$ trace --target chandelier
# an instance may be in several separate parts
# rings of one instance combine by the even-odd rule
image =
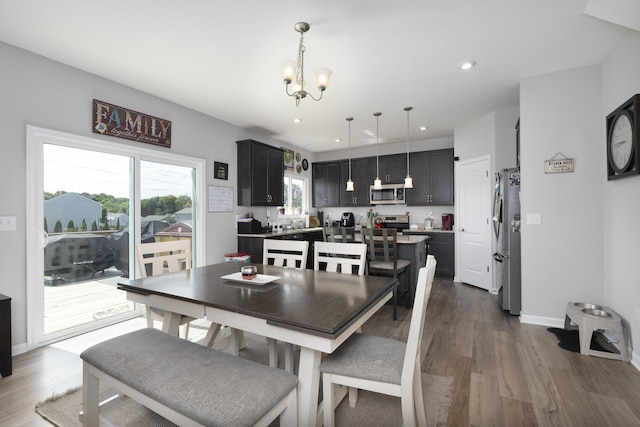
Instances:
[[[316,101],[321,100],[323,93],[327,88],[332,71],[327,68],[320,68],[315,70],[317,87],[320,92],[320,96],[316,98],[311,94],[305,90],[304,69],[304,54],[306,49],[303,43],[304,33],[308,31],[311,26],[305,22],[299,22],[295,24],[294,29],[300,33],[300,41],[298,51],[298,56],[297,61],[287,60],[283,69],[283,80],[286,86],[286,93],[295,99],[296,106],[299,106],[300,100],[308,96]],[[290,91],[290,85],[293,86],[293,92]]]

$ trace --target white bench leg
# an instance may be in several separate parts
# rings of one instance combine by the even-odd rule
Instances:
[[[99,424],[99,379],[90,372],[91,366],[84,362],[83,363],[83,385],[82,389],[83,401],[83,413],[81,416],[82,426],[97,427]]]

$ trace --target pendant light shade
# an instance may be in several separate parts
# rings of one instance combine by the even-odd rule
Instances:
[[[377,150],[376,161],[376,177],[374,181],[374,189],[381,189],[382,185],[381,181],[379,177],[379,116],[383,113],[379,112],[376,112],[372,114],[376,117],[376,146]]]
[[[409,128],[410,130],[409,121],[409,114],[413,107],[404,107],[404,111],[406,111],[407,117],[407,135],[406,139],[407,147],[407,176],[405,177],[404,186],[406,188],[413,188],[413,184],[412,179],[409,172]]]
[[[349,152],[349,175],[348,180],[346,184],[346,191],[349,192],[353,192],[354,190],[354,182],[352,181],[351,174],[351,121],[353,121],[353,117],[347,117],[346,120],[348,123],[348,130]]]

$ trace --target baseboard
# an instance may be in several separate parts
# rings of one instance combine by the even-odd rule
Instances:
[[[24,353],[28,351],[27,345],[26,343],[22,343],[17,345],[12,346],[12,356],[15,356]]]
[[[558,319],[559,318],[554,318],[539,316],[524,315],[520,315],[520,322],[522,323],[538,325],[552,327],[564,328],[564,318]]]

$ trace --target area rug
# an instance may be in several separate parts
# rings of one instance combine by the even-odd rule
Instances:
[[[389,427],[402,425],[400,399],[360,390],[358,402],[355,408],[349,408],[348,398],[344,399],[336,410],[336,426],[382,426]],[[100,425],[110,427],[165,427],[176,426],[167,420],[125,396],[116,406],[100,414]],[[423,372],[422,376],[425,405],[428,426],[446,426],[450,404],[452,398],[453,378],[433,376]],[[55,426],[66,427],[81,426],[78,415],[82,405],[82,393],[81,388],[75,388],[61,395],[52,397],[36,405],[36,412],[45,419]],[[115,391],[106,389],[101,392],[101,399],[114,395]]]

